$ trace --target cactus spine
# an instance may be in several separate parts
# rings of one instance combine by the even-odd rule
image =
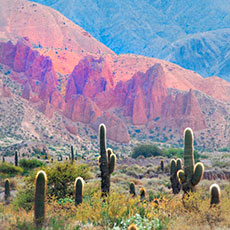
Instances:
[[[83,198],[84,186],[84,182],[83,178],[79,177],[77,177],[75,181],[74,186],[75,202],[75,206],[77,206],[83,202]]]
[[[193,192],[195,188],[195,187],[201,180],[203,176],[204,168],[204,167],[202,163],[198,163],[194,165],[194,156],[193,137],[193,133],[191,129],[190,128],[186,128],[184,134],[184,170],[179,170],[177,173],[178,178],[180,183],[181,183],[184,193]]]
[[[7,178],[5,181],[5,186],[4,184],[5,190],[5,196],[4,194],[5,201],[8,201],[10,194],[10,188],[9,181]]]
[[[133,197],[137,196],[136,195],[136,190],[135,192],[136,188],[135,190],[135,185],[132,181],[130,184],[130,195]]]
[[[18,154],[16,150],[15,153],[15,166],[18,166]]]
[[[101,174],[101,186],[102,196],[106,196],[109,194],[110,188],[110,176],[114,170],[115,168],[116,162],[116,158],[115,154],[113,154],[111,149],[107,149],[106,151],[106,128],[104,124],[101,124],[99,127],[100,145],[100,153],[99,162]]]
[[[181,159],[177,158],[179,159],[172,159],[170,162],[170,177],[171,185],[173,192],[173,194],[177,194],[179,193],[181,189],[181,185],[180,184],[177,176],[177,172],[182,168],[182,163]]]
[[[45,207],[46,197],[47,181],[47,177],[45,172],[41,170],[41,171],[38,172],[35,179],[35,195],[34,212],[35,222],[37,227],[41,227],[44,221],[45,217]]]
[[[74,150],[72,144],[71,147],[71,162],[74,163]]]
[[[210,206],[213,207],[211,206],[216,205],[220,203],[220,194],[221,194],[219,185],[217,184],[212,184],[210,187],[210,191],[211,197]]]

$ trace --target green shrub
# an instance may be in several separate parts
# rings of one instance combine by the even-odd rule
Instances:
[[[19,161],[20,168],[21,167],[25,169],[31,169],[40,167],[44,165],[44,163],[36,159],[23,159]]]
[[[34,202],[34,188],[33,183],[26,183],[26,185],[20,190],[18,192],[13,202],[13,203],[17,210],[18,209],[22,208],[26,210],[27,212],[31,210]]]
[[[75,178],[80,176],[81,177],[85,180],[91,178],[90,170],[90,166],[85,164],[81,164],[79,165],[75,164],[71,164],[67,162],[63,163],[57,163],[54,165],[50,167],[45,167],[42,169],[46,172],[48,180],[48,194],[49,194],[58,198],[63,198],[73,196],[74,188],[74,184]]]
[[[158,146],[154,145],[150,145],[144,144],[142,145],[136,146],[133,150],[133,152],[131,156],[133,157],[131,158],[137,158],[139,156],[149,157],[163,155],[163,152]]]
[[[23,169],[21,167],[15,166],[12,164],[5,162],[1,163],[0,164],[0,172],[1,174],[5,174],[5,176],[14,176],[16,174],[23,173]]]
[[[183,149],[177,148],[171,148],[164,150],[164,156],[168,157],[169,158],[183,158]],[[195,162],[201,161],[199,160],[203,158],[207,158],[207,157],[202,155],[198,153],[199,152],[195,150],[194,152],[194,156]]]

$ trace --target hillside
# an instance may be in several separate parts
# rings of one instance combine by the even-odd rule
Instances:
[[[224,80],[217,77],[204,78],[195,72],[184,69],[177,65],[163,60],[131,54],[116,55],[109,49],[89,35],[84,40],[86,32],[55,11],[45,6],[21,0],[14,8],[9,1],[5,1],[1,6],[4,12],[8,12],[8,17],[4,13],[2,18],[8,21],[1,26],[0,61],[3,69],[2,78],[6,77],[17,84],[21,91],[20,96],[27,101],[29,107],[32,106],[35,110],[44,114],[53,122],[57,113],[64,121],[68,120],[67,125],[60,123],[59,125],[71,135],[88,139],[89,143],[94,140],[87,137],[87,131],[78,133],[75,124],[80,124],[82,128],[92,129],[90,137],[94,138],[100,123],[104,123],[108,127],[108,138],[114,141],[113,145],[120,149],[125,146],[129,149],[138,142],[165,142],[172,145],[182,146],[181,134],[188,125],[194,130],[197,137],[196,145],[200,148],[212,148],[217,149],[223,146],[228,146],[229,118],[230,84]],[[60,25],[60,21],[64,21],[66,30],[58,29]],[[51,43],[57,32],[61,38]],[[19,25],[22,21],[26,25],[19,30]],[[38,20],[41,16],[42,27],[38,25]],[[30,28],[39,31],[32,35]],[[56,23],[49,27],[50,23],[55,18]],[[80,47],[84,47],[84,52],[78,52]],[[12,18],[10,12],[14,12],[16,16]],[[40,137],[44,134],[39,133],[35,134]],[[66,41],[70,47],[65,47]],[[47,137],[52,138],[52,132]],[[48,36],[47,29],[51,30]],[[21,19],[14,20],[17,16]],[[117,143],[123,143],[120,147]]]
[[[215,75],[223,78],[229,80],[228,56],[229,49],[229,45],[226,41],[229,32],[230,16],[230,3],[226,0],[206,0],[201,2],[197,0],[192,2],[181,0],[165,1],[161,0],[151,1],[146,0],[138,1],[110,1],[96,2],[91,0],[86,2],[69,0],[67,5],[65,0],[52,1],[46,0],[35,0],[35,1],[49,6],[64,14],[68,18],[86,30],[93,36],[118,54],[125,53],[131,53],[164,59],[177,64],[185,68],[193,70],[205,77]]]

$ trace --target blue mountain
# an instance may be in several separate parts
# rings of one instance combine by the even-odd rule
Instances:
[[[132,53],[164,59],[180,65],[185,68],[193,70],[199,73],[205,77],[213,75],[217,75],[225,79],[230,80],[230,40],[230,0],[195,0],[191,1],[185,0],[36,0],[34,1],[51,7],[59,11],[72,21],[79,25],[97,39],[117,53]]]

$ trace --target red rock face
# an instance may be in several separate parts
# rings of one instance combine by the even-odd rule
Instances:
[[[74,121],[78,121],[88,124],[94,121],[102,114],[101,112],[96,105],[91,99],[86,97],[82,95],[72,95],[71,99],[69,99],[66,105],[64,114],[69,118],[73,120]]]
[[[42,100],[47,100],[57,108],[63,109],[64,102],[62,97],[56,89],[57,85],[56,73],[54,71],[51,59],[49,57],[41,56],[37,51],[33,51],[30,46],[29,43],[24,40],[19,40],[15,46],[10,42],[5,43],[0,41],[0,63],[7,65],[12,68],[12,70],[18,73],[22,73],[23,75],[21,78],[20,74],[14,79],[25,86],[22,95],[25,99],[29,100],[34,98],[36,94],[38,98]]]
[[[106,91],[113,87],[113,81],[111,72],[108,65],[102,57],[97,59],[92,56],[87,56],[77,64],[70,77],[67,85],[66,94],[66,102],[70,99],[72,94],[81,94],[92,99],[99,93],[105,91]]]
[[[130,141],[129,133],[128,132],[127,127],[123,121],[114,114],[113,114],[106,112],[93,123],[92,126],[95,130],[98,130],[99,125],[102,123],[104,123],[106,127],[106,134],[108,138],[117,142],[124,143],[126,143]]]
[[[124,115],[132,117],[133,124],[138,125],[146,124],[148,121],[158,117],[161,113],[162,104],[167,96],[167,90],[165,80],[165,74],[163,69],[160,64],[155,64],[144,73],[140,72],[136,73],[131,79],[125,82],[119,82],[116,86],[114,90],[112,89],[109,91],[104,93],[104,95],[95,96],[95,100],[99,107],[104,110],[104,109],[108,110],[109,108],[114,107],[122,108]]]
[[[201,110],[200,105],[197,100],[192,90],[190,90],[190,91],[184,94],[179,92],[174,99],[171,95],[167,98],[163,104],[162,109],[162,113],[159,122],[164,125],[170,127],[175,127],[182,132],[183,132],[186,127],[190,127],[194,130],[200,130],[206,128],[206,125],[205,118]]]

